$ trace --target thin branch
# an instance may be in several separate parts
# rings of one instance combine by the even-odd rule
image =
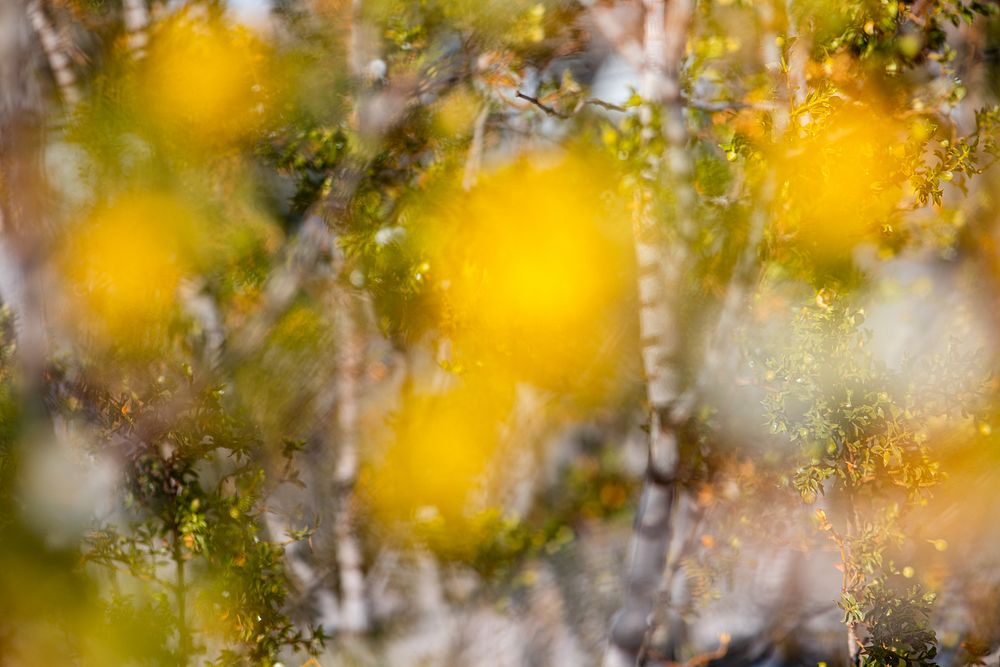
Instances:
[[[694,99],[682,94],[682,99],[684,106],[701,111],[708,112],[736,111],[746,109],[763,110],[768,111],[776,109],[776,105],[767,103],[753,103],[740,101],[730,100],[709,101]]]
[[[757,204],[751,212],[747,239],[735,266],[726,289],[721,308],[704,355],[703,367],[698,377],[697,383],[699,393],[703,392],[709,384],[715,381],[720,371],[727,366],[727,354],[730,349],[731,337],[740,325],[741,316],[749,304],[749,290],[760,270],[758,258],[764,239],[764,234],[769,218],[769,210],[765,207],[773,198],[773,182],[769,178],[760,194],[764,203]]]
[[[612,111],[620,112],[624,113],[628,111],[627,107],[615,104],[596,98],[589,98],[585,100],[584,104],[597,106]]]
[[[289,575],[303,597],[312,596],[315,604],[316,621],[327,632],[336,632],[342,625],[338,601],[330,589],[325,585],[323,576],[307,560],[302,552],[306,546],[302,540],[292,539],[289,526],[283,517],[273,510],[263,511],[264,525],[269,535],[271,542],[279,545],[284,549],[285,562]],[[281,536],[287,536],[288,540],[280,540]]]
[[[732,100],[726,100],[710,101],[694,99],[682,94],[681,99],[681,104],[686,107],[700,111],[712,113],[726,111],[734,111],[746,109],[769,111],[776,109],[778,105],[758,102],[754,103]],[[534,97],[528,96],[518,91],[516,97],[528,101],[549,115],[565,119],[569,118],[573,114],[564,114]],[[630,107],[613,103],[597,98],[588,98],[582,102],[581,106],[587,105],[596,106],[611,111],[622,113],[628,113]]]
[[[540,101],[538,98],[525,94],[518,90],[515,95],[516,98],[525,100],[540,109],[548,115],[564,119],[571,117],[569,115],[559,112],[554,108]]]

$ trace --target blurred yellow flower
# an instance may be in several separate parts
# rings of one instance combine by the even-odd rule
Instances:
[[[189,11],[167,20],[154,33],[149,52],[136,81],[138,98],[145,112],[161,130],[182,133],[184,140],[215,144],[228,142],[244,136],[258,128],[265,118],[266,103],[265,88],[266,53],[262,44],[245,28],[229,26],[217,20],[210,20]]]
[[[474,509],[483,509],[482,503],[475,503],[475,493],[480,491],[497,446],[499,421],[507,404],[483,386],[481,391],[463,385],[441,395],[408,395],[398,416],[393,438],[384,455],[369,471],[364,485],[377,515],[385,522],[407,521],[460,520],[472,516]]]
[[[621,362],[621,328],[631,322],[631,316],[618,310],[632,296],[630,228],[621,213],[626,209],[611,196],[615,182],[609,169],[581,154],[523,159],[482,177],[470,192],[453,192],[440,201],[434,201],[430,220],[424,221],[429,270],[457,347],[478,359],[506,365],[513,376],[547,387],[570,389],[578,395],[593,393],[588,378],[613,376],[612,362]]]
[[[174,303],[179,280],[194,266],[199,231],[195,213],[176,198],[165,194],[144,192],[125,195],[98,209],[65,240],[60,253],[60,270],[79,308],[79,321],[87,321],[88,315],[95,316],[99,325],[111,336],[122,336],[163,318]]]

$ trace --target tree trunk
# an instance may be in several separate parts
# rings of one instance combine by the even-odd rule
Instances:
[[[624,605],[614,618],[604,667],[619,667],[636,664],[649,641],[670,543],[680,435],[687,420],[687,404],[678,363],[682,337],[678,320],[678,297],[683,291],[683,277],[688,264],[686,242],[693,232],[695,196],[690,180],[693,169],[686,144],[688,136],[679,82],[681,63],[694,7],[692,0],[673,0],[668,6],[665,0],[645,0],[643,81],[644,121],[651,125],[655,105],[661,108],[662,126],[650,129],[666,138],[666,155],[651,157],[652,173],[660,173],[673,190],[674,200],[669,227],[674,231],[665,245],[648,202],[655,198],[641,193],[634,226],[638,274],[641,349],[650,414],[649,449],[646,473],[634,529]]]
[[[123,16],[126,33],[126,48],[129,55],[138,60],[144,56],[148,42],[148,31],[150,23],[150,15],[146,0],[123,0]]]
[[[61,36],[46,14],[40,0],[29,3],[28,13],[34,29],[44,50],[50,69],[68,113],[72,112],[82,98],[82,94],[79,88],[76,75]]]
[[[364,633],[370,628],[370,618],[364,578],[361,546],[356,534],[354,515],[354,492],[358,469],[359,409],[360,389],[364,371],[365,338],[362,323],[366,321],[360,297],[344,291],[337,320],[338,330],[337,405],[336,409],[338,441],[335,476],[336,502],[334,525],[336,544],[336,557],[341,597],[341,620],[345,631],[351,633]]]
[[[28,3],[17,1],[0,2],[0,223],[2,230],[0,257],[3,261],[2,298],[15,315],[19,365],[23,374],[24,392],[30,393],[40,388],[48,347],[48,334],[45,326],[41,280],[43,237],[46,229],[45,208],[45,182],[43,169],[45,105],[38,73],[44,70],[44,62],[35,37]]]

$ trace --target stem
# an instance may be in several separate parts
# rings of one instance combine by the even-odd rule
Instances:
[[[846,542],[846,537],[833,533],[832,536],[839,548],[842,572],[842,597],[847,595],[850,588],[850,581],[848,549]],[[847,623],[848,634],[847,632],[848,649],[850,660],[850,664],[853,665],[857,663],[857,656],[858,644],[853,620]]]
[[[848,646],[850,661],[850,665],[859,665],[859,651],[860,647],[856,632],[854,623],[850,623],[848,626]]]
[[[847,533],[849,538],[857,535],[860,529],[860,523],[853,496],[853,485],[848,485],[846,496],[849,507],[848,529]],[[859,653],[860,645],[856,631],[856,622],[847,623],[847,637],[850,661],[850,665],[857,665],[859,661]],[[854,587],[853,572],[849,572],[849,561],[850,554],[845,542],[841,552],[844,569],[844,588]]]
[[[172,531],[173,542],[172,548],[176,571],[175,596],[177,608],[178,650],[179,666],[184,667],[189,664],[190,646],[190,637],[186,617],[186,582],[185,561],[182,548],[182,541],[177,528]]]

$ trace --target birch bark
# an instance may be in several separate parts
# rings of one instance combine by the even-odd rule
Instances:
[[[124,24],[126,31],[126,49],[133,58],[138,59],[143,58],[148,42],[148,30],[150,23],[150,13],[145,0],[123,0]]]
[[[678,359],[682,344],[677,302],[688,262],[686,242],[693,232],[696,195],[690,181],[693,169],[687,146],[688,132],[681,95],[680,72],[695,2],[688,0],[644,0],[643,66],[643,119],[649,137],[663,135],[666,145],[665,154],[651,158],[650,173],[661,175],[673,191],[674,200],[670,211],[672,236],[665,244],[654,219],[651,191],[639,191],[633,228],[638,271],[641,349],[650,421],[647,468],[632,540],[624,604],[613,621],[604,667],[622,667],[636,663],[647,645],[671,539],[671,527],[679,453],[679,441],[688,410]],[[658,127],[655,122],[658,110],[661,120]]]
[[[28,5],[28,15],[45,53],[49,66],[58,89],[66,107],[66,112],[71,112],[81,100],[82,96],[76,76],[62,38],[46,14],[40,1],[35,0]]]

